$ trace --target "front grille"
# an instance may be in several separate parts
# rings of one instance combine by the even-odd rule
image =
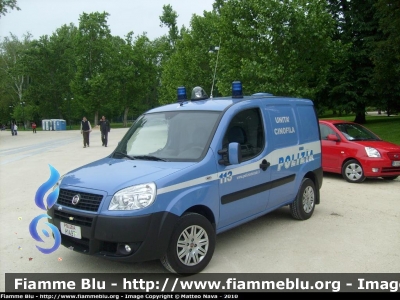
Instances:
[[[98,209],[100,205],[103,198],[103,196],[102,195],[73,191],[64,189],[60,189],[60,192],[57,201],[57,203],[63,206],[72,207],[77,209],[96,212]],[[75,205],[72,204],[72,198],[77,195],[78,193],[80,196],[80,201]]]
[[[93,220],[93,218],[89,217],[81,216],[61,211],[55,209],[54,212],[54,218],[66,223],[74,225],[84,226],[91,227]]]
[[[78,239],[64,235],[62,235],[62,243],[64,246],[76,251],[85,253],[89,253],[89,239],[86,238]]]
[[[383,167],[382,169],[382,173],[398,173],[400,176],[400,167]]]
[[[387,154],[390,159],[395,161],[399,161],[400,159],[400,152],[388,152]]]

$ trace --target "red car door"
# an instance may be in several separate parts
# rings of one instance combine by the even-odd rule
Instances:
[[[322,165],[323,171],[333,172],[337,173],[341,173],[341,165],[343,160],[343,156],[345,153],[345,148],[341,141],[328,140],[327,136],[330,134],[334,134],[337,137],[339,137],[335,129],[327,124],[320,124],[321,139],[322,149]]]

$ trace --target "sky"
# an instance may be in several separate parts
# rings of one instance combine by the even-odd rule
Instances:
[[[152,40],[168,33],[168,27],[160,27],[160,22],[159,18],[162,14],[162,7],[169,4],[178,15],[177,22],[179,30],[182,25],[189,27],[191,18],[193,14],[203,16],[203,11],[211,11],[214,0],[17,0],[17,5],[21,10],[10,10],[4,15],[0,15],[0,39],[10,36],[10,32],[21,39],[28,31],[33,35],[33,39],[38,39],[43,35],[52,35],[59,28],[63,25],[72,23],[78,27],[80,15],[84,12],[88,14],[94,12],[106,12],[110,14],[107,20],[112,35],[124,38],[128,32],[133,31],[134,36],[140,35],[146,32],[148,37]]]

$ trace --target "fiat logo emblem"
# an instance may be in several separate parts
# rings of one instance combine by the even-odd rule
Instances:
[[[80,195],[79,194],[75,195],[72,199],[72,203],[73,205],[77,205],[79,203],[80,199]]]

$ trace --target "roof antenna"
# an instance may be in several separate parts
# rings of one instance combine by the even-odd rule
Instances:
[[[212,85],[210,95],[210,99],[214,98],[213,97],[213,91],[216,74],[216,72],[218,61],[219,53],[221,41],[221,37],[219,41],[219,45],[218,47],[214,47],[210,48],[209,53],[214,53],[212,52],[217,51],[217,56],[214,71]]]

